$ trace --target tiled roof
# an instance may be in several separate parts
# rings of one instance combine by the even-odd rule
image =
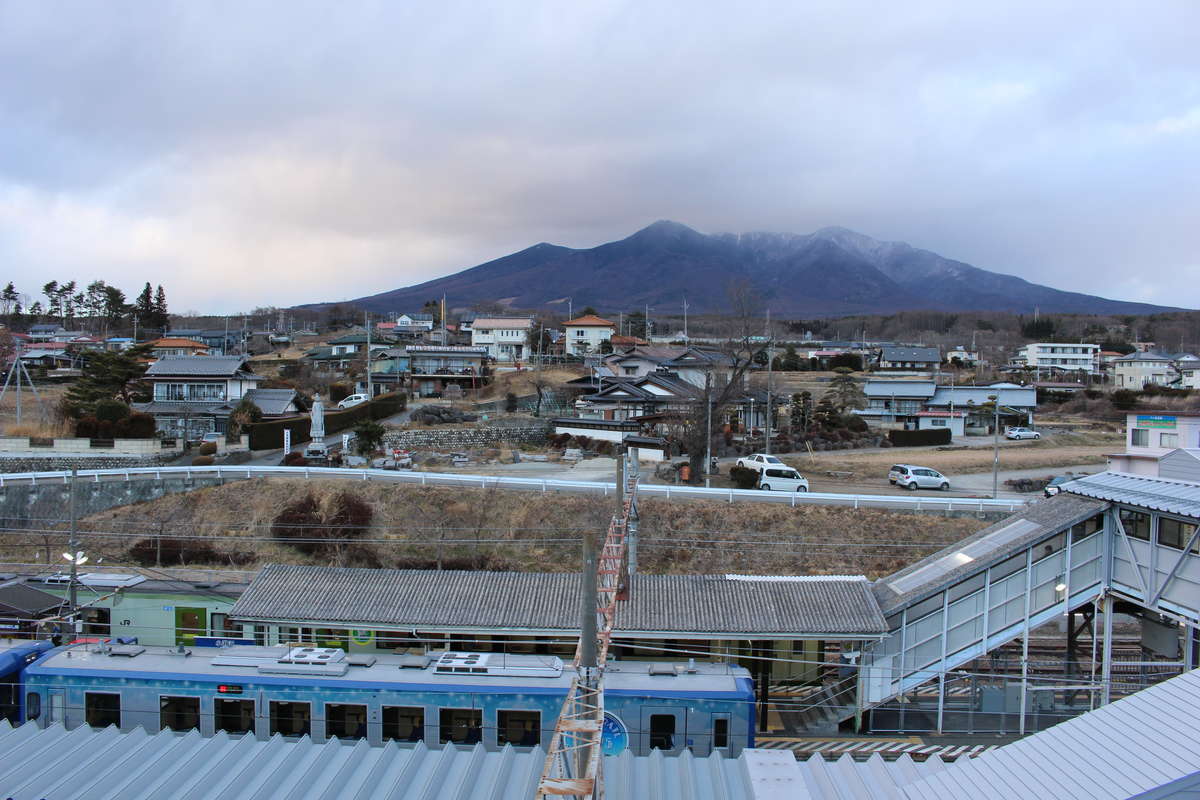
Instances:
[[[615,327],[615,323],[592,314],[588,314],[568,321],[563,323],[564,327]]]
[[[244,397],[258,407],[264,415],[276,416],[288,413],[288,406],[295,402],[297,398],[297,392],[293,389],[260,389],[256,388],[245,392]]]
[[[885,361],[904,362],[928,362],[939,363],[941,359],[939,349],[935,347],[883,347],[881,359]]]
[[[145,373],[146,377],[187,376],[222,377],[234,377],[242,368],[246,360],[245,356],[181,356],[162,358],[150,365]],[[253,379],[258,376],[248,376],[247,379]]]
[[[914,381],[894,380],[869,380],[862,386],[866,397],[876,397],[931,398],[935,393],[937,388],[933,381],[929,380]]]
[[[243,620],[293,620],[467,629],[578,630],[579,575],[572,573],[549,573],[355,569],[271,564],[263,570],[229,613]],[[810,633],[877,635],[886,628],[866,580],[858,577],[796,580],[732,580],[726,575],[636,575],[630,585],[630,600],[618,602],[617,631],[707,634],[752,633],[759,635],[798,635]]]
[[[153,347],[157,348],[172,347],[190,347],[204,349],[207,347],[204,343],[188,338],[178,337],[164,337],[156,340],[151,343]]]

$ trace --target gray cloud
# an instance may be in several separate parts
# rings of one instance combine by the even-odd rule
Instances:
[[[895,8],[862,2],[704,4],[604,3],[438,4],[436,8],[394,3],[22,3],[0,4],[0,264],[28,292],[51,278],[104,279],[133,290],[147,279],[167,285],[175,307],[219,311],[351,297],[430,279],[540,241],[586,247],[624,235],[657,218],[673,218],[705,231],[806,230],[837,223],[1054,286],[1127,299],[1200,307],[1200,89],[1195,41],[1200,7],[1184,0],[1136,8],[1021,2],[987,8],[945,0]]]

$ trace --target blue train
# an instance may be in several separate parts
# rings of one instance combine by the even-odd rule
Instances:
[[[62,722],[69,728],[80,726],[161,729],[268,736],[362,739],[376,745],[389,741],[468,744],[483,743],[487,748],[547,746],[572,676],[554,656],[445,652],[419,656],[349,654],[334,648],[244,646],[180,649],[133,645],[79,644],[51,649],[46,642],[31,642],[8,650],[9,675],[0,678],[9,687],[13,721],[30,720],[41,726]],[[610,662],[605,671],[604,752],[690,751],[704,756],[716,749],[733,756],[754,743],[755,701],[751,676],[744,668],[726,664]]]

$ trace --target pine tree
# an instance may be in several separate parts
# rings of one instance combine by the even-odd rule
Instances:
[[[133,311],[138,325],[144,328],[154,328],[154,303],[151,285],[147,282],[135,301]]]
[[[165,293],[162,286],[158,285],[155,293],[153,309],[154,319],[154,327],[165,330],[169,325],[169,316]]]
[[[77,418],[93,413],[97,403],[104,400],[118,399],[127,405],[145,391],[141,381],[148,365],[146,361],[150,351],[150,344],[146,343],[121,351],[98,351],[92,354],[83,366],[81,376],[67,391],[65,401],[71,415]]]

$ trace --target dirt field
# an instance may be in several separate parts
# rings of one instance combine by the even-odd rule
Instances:
[[[324,502],[347,490],[371,505],[372,523],[333,563],[352,566],[475,568],[509,570],[570,571],[578,569],[581,531],[602,532],[613,509],[610,500],[572,495],[538,495],[514,492],[291,481],[272,479],[239,482],[117,509],[83,519],[80,524],[86,549],[109,564],[130,563],[129,548],[158,535],[195,537],[190,542],[212,541],[216,557],[186,565],[253,569],[265,563],[322,563],[272,539],[271,524],[281,509],[310,489]],[[647,501],[642,504],[640,568],[653,573],[887,574],[987,525],[980,520],[834,508]],[[0,542],[0,561],[34,561],[36,554],[59,553],[59,536],[12,532]]]
[[[520,396],[532,394],[536,391],[533,381],[539,378],[539,374],[531,370],[523,370],[519,372],[502,372],[494,374],[492,382],[481,390],[478,399],[485,400],[500,398],[510,391]],[[581,366],[558,366],[541,370],[540,379],[546,381],[551,388],[559,384],[569,381],[587,374],[587,370]]]

